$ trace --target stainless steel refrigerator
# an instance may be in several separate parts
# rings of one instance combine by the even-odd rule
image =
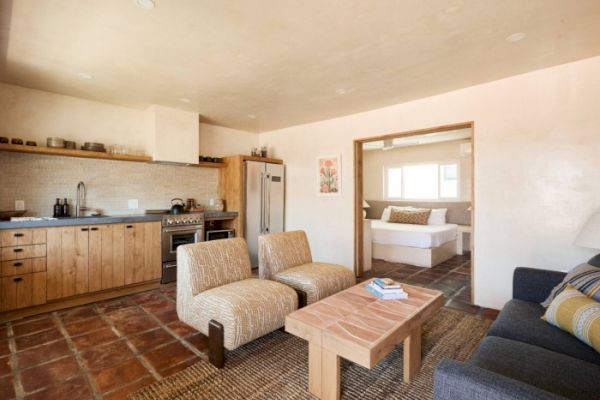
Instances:
[[[245,236],[248,246],[253,267],[258,267],[258,237],[263,234],[283,232],[284,226],[285,165],[251,161],[244,162],[245,184]]]

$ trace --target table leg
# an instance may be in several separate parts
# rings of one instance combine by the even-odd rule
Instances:
[[[322,400],[340,400],[340,357],[336,354],[323,349],[322,352],[322,376],[321,380],[322,384]]]
[[[314,395],[319,398],[321,398],[322,376],[322,348],[319,346],[309,341],[308,359],[309,357],[309,391]]]
[[[404,382],[409,383],[417,372],[418,372],[421,366],[421,327],[419,326],[411,331],[408,337],[404,339],[403,372]]]

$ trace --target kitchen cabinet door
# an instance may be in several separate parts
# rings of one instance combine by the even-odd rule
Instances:
[[[151,280],[160,278],[161,272],[161,227],[160,222],[153,222],[149,223],[137,223],[125,225],[125,284],[127,285]]]
[[[107,228],[102,231],[103,244],[102,253],[103,257],[102,274],[102,289],[108,289],[123,286],[125,283],[124,278],[125,258],[124,260],[125,250],[125,224],[115,224],[113,225],[103,225]],[[112,240],[110,247],[108,244],[110,239]],[[107,242],[107,246],[103,245]]]
[[[127,285],[144,281],[145,247],[145,227],[144,223],[125,224],[125,272],[124,276],[125,284]]]
[[[69,227],[47,228],[47,295],[49,300],[72,296],[87,293],[89,289],[88,263],[89,259],[88,243],[89,241],[89,227],[75,226],[77,227]]]
[[[7,311],[46,303],[46,272],[39,272],[28,274],[1,278],[0,287],[1,285],[0,296],[0,311]]]

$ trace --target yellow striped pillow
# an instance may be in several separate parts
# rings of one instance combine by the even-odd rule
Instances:
[[[591,299],[584,294],[580,292],[571,284],[567,284],[566,289],[556,296],[547,309],[542,319],[568,332],[595,349],[596,351],[600,352],[600,302]]]

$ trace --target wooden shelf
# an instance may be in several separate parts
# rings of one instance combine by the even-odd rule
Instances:
[[[118,160],[122,161],[145,162],[152,162],[152,157],[147,156],[124,154],[114,154],[103,152],[88,151],[72,149],[57,148],[53,148],[41,146],[34,146],[7,144],[0,143],[0,151],[4,151],[24,153],[73,157],[99,159]],[[191,167],[212,168],[226,168],[226,163],[201,162],[198,164],[190,164]]]
[[[260,157],[252,156],[242,155],[242,161],[254,161],[270,163],[277,164],[283,164],[283,160],[279,159],[264,157]]]
[[[58,148],[53,148],[41,146],[13,145],[15,144],[0,144],[0,150],[5,151],[47,155],[53,155],[84,158],[103,159],[128,161],[147,162],[152,161],[152,158],[148,156],[133,155],[127,154],[114,154],[103,152],[88,151],[72,149]]]
[[[199,164],[191,164],[190,166],[196,167],[211,168],[225,168],[226,166],[226,164],[222,162],[221,163],[209,162],[199,162]]]

